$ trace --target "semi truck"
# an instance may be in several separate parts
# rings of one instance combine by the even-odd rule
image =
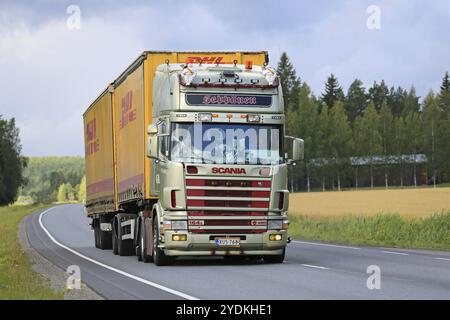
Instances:
[[[262,259],[267,263],[283,263],[288,241],[288,167],[303,157],[303,140],[285,136],[285,121],[283,97],[280,79],[275,70],[268,66],[268,52],[229,52],[183,52],[145,51],[116,79],[110,83],[84,113],[84,129],[87,194],[84,213],[91,219],[96,249],[112,249],[114,254],[122,256],[135,255],[142,262],[153,262],[158,266],[171,264],[179,256],[222,256],[233,259],[251,258]]]

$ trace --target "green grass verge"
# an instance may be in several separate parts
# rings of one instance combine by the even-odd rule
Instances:
[[[45,279],[40,275],[31,270],[30,262],[27,256],[17,240],[17,227],[22,218],[46,206],[14,206],[10,207],[0,207],[0,299],[63,299],[63,293],[55,293],[50,287],[45,285]]]
[[[293,238],[298,238],[356,245],[380,246],[406,248],[429,249],[450,250],[450,212],[446,213],[436,214],[420,219],[404,218],[398,214],[381,214],[373,216],[363,217],[314,218],[307,216],[290,216],[289,235]]]

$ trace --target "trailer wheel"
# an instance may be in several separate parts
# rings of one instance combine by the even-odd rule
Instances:
[[[144,263],[153,262],[153,256],[147,254],[147,250],[146,246],[147,242],[147,234],[145,226],[145,218],[141,219],[139,237],[138,253],[137,251],[138,259],[139,261],[143,261]]]
[[[158,220],[156,216],[154,216],[153,223],[153,260],[156,266],[164,266],[172,264],[174,259],[173,257],[167,256],[165,255],[164,251],[159,248],[159,231]]]
[[[284,248],[282,254],[278,255],[268,255],[263,258],[265,263],[269,263],[273,264],[278,263],[283,263],[285,256],[285,250]]]
[[[102,231],[100,227],[100,223],[104,223],[109,222],[108,220],[103,217],[100,217],[98,227],[96,230],[98,230],[98,248],[102,249],[103,250],[111,249],[112,247],[112,232],[104,231]]]

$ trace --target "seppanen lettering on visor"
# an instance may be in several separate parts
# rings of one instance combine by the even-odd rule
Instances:
[[[272,104],[272,95],[253,95],[231,94],[196,94],[186,94],[186,103],[189,105],[199,105],[232,106],[247,106],[266,107],[270,107]]]

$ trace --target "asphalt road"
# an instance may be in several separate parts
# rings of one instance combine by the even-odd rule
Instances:
[[[65,205],[55,207],[43,212],[38,212],[29,217],[26,222],[26,229],[31,246],[47,259],[65,270],[70,265],[80,265],[82,282],[106,299],[302,299],[450,299],[450,252],[357,247],[298,240],[288,245],[286,260],[283,264],[265,264],[261,262],[229,262],[219,258],[187,259],[179,260],[173,266],[159,267],[137,261],[137,257],[124,257],[114,256],[111,250],[104,251],[94,248],[94,237],[89,225],[90,220],[84,217],[82,205]],[[381,275],[381,288],[369,290],[367,286],[368,273],[367,268],[373,265],[379,266]]]

